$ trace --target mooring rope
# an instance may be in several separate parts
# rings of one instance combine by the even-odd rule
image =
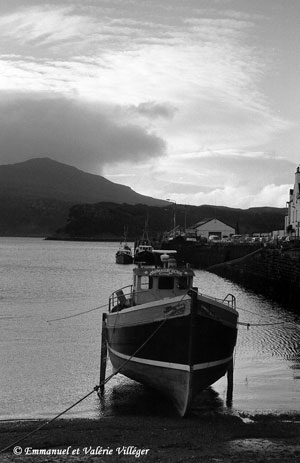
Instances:
[[[280,325],[287,324],[286,322],[282,322],[266,323],[255,323],[239,322],[238,320],[237,324],[239,325],[246,326],[248,330],[251,327],[256,326],[254,327],[261,326],[269,326]]]
[[[104,304],[104,305],[93,308],[85,311],[74,314],[67,316],[53,319],[47,320],[48,323],[52,323],[51,322],[63,320],[75,317],[92,312],[98,310],[102,309],[103,308],[108,307],[108,304]]]
[[[44,423],[39,426],[34,430],[2,449],[0,449],[0,453],[2,453],[9,449],[15,445],[20,443],[24,440],[37,432],[46,426],[50,424],[60,417],[66,413],[93,394],[94,392],[98,392],[100,388],[110,381],[115,375],[119,373],[124,366],[149,342],[166,322],[171,315],[166,315],[166,317],[147,339],[138,348],[131,356],[122,363],[118,369],[99,384],[94,387],[93,390],[88,393],[80,399],[63,411],[54,417],[50,420]]]
[[[50,420],[44,423],[38,427],[21,438],[15,441],[9,445],[4,448],[0,450],[0,454],[4,452],[13,446],[20,443],[28,437],[29,437],[37,432],[54,421],[67,412],[84,400],[90,396],[91,394],[97,390],[98,386],[95,386],[95,388],[75,403],[60,413]]]

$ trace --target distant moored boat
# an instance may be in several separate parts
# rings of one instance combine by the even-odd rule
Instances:
[[[133,262],[133,258],[131,248],[126,244],[122,244],[119,249],[116,253],[116,263],[119,264],[132,264]]]
[[[115,255],[117,264],[132,264],[133,262],[133,258],[131,248],[128,246],[126,236],[126,230],[124,230],[124,238],[123,242],[121,242],[118,250]]]
[[[141,263],[150,265],[154,265],[156,261],[156,257],[154,253],[153,252],[154,248],[148,236],[147,224],[146,222],[145,227],[141,239],[135,242],[134,253],[134,263]]]

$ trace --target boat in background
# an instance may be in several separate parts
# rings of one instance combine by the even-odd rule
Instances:
[[[156,256],[154,252],[153,254],[154,248],[149,237],[147,227],[147,222],[146,222],[144,230],[141,239],[135,242],[134,251],[134,255],[133,259],[135,264],[141,263],[151,265],[155,265],[156,261]]]
[[[194,272],[189,265],[178,269],[176,261],[171,255],[174,251],[154,251],[154,253],[165,252],[161,257],[162,267],[139,265],[133,269],[133,284],[115,291],[109,299],[109,311],[104,315],[102,333],[114,371],[156,389],[167,396],[172,401],[180,416],[184,416],[198,393],[212,384],[229,371],[233,364],[233,356],[237,335],[238,312],[235,307],[235,298],[230,293],[222,300],[201,294],[193,285]]]
[[[131,248],[128,246],[127,241],[126,234],[126,230],[124,230],[124,238],[123,242],[121,242],[118,250],[115,256],[117,265],[118,264],[132,264],[133,262],[133,257]]]
[[[150,241],[146,240],[140,240],[136,245],[134,251],[134,257],[133,259],[135,264],[141,263],[150,265],[154,265],[155,263],[155,255],[153,252],[154,249]]]
[[[121,244],[120,247],[116,253],[116,263],[119,264],[132,264],[133,262],[133,258],[131,248],[126,244]]]

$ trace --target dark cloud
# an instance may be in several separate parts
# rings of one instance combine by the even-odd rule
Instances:
[[[162,117],[168,119],[172,118],[177,110],[177,108],[172,105],[168,103],[163,104],[159,104],[154,102],[144,102],[140,104],[139,104],[136,109],[139,114],[152,118]]]
[[[144,161],[145,157],[152,157],[164,155],[165,149],[165,142],[159,137],[140,126],[115,121],[111,115],[113,114],[112,108],[80,102],[60,96],[54,97],[39,94],[15,95],[4,93],[0,96],[0,163],[4,164],[17,162],[36,157],[49,157],[53,159],[74,165],[85,170],[92,171],[98,170],[105,164],[123,161]]]

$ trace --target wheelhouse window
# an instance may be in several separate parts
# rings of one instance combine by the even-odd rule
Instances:
[[[140,281],[140,288],[144,290],[147,289],[149,289],[149,277],[147,276],[141,276]]]
[[[188,289],[190,286],[190,278],[189,278],[186,276],[181,276],[178,280],[177,288],[178,287],[180,289]]]
[[[158,288],[161,289],[173,289],[174,285],[174,278],[172,277],[165,276],[161,276],[160,278],[159,276]]]

